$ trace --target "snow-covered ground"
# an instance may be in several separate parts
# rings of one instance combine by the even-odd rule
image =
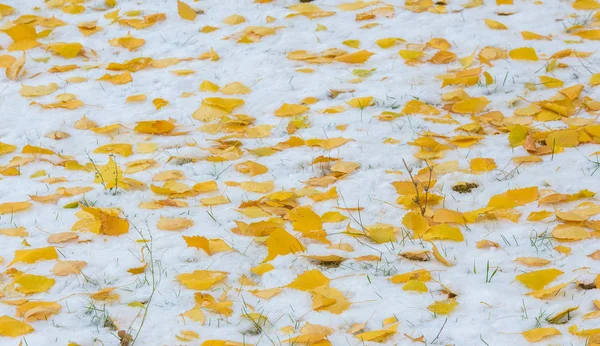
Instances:
[[[396,345],[525,345],[540,339],[542,344],[600,345],[600,228],[598,192],[600,85],[598,43],[600,36],[600,4],[593,0],[446,0],[367,1],[321,0],[301,4],[296,0],[146,0],[1,0],[0,64],[7,71],[0,84],[0,345],[359,345],[380,342]]]

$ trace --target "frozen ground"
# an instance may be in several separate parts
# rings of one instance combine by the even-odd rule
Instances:
[[[319,0],[300,5],[296,0],[187,0],[179,6],[176,0],[125,1],[77,0],[1,0],[0,62],[7,71],[0,84],[0,314],[0,345],[245,345],[359,345],[380,342],[393,345],[526,345],[539,337],[543,345],[599,345],[600,296],[599,205],[593,194],[599,190],[597,113],[600,109],[599,65],[600,5],[594,0],[571,1],[481,0],[354,2]],[[499,201],[492,197],[523,187]],[[199,271],[193,281],[178,275]],[[532,271],[525,284],[515,277]],[[459,194],[466,181],[475,185]],[[238,165],[250,160],[263,166]],[[25,55],[24,72],[18,59]]]

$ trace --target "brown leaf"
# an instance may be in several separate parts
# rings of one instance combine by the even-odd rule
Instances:
[[[537,150],[536,144],[531,134],[528,134],[523,144],[523,147],[530,153],[535,153]]]

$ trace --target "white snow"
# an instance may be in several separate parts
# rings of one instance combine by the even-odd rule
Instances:
[[[337,268],[324,268],[297,254],[279,257],[271,262],[276,269],[260,277],[249,272],[266,257],[266,247],[253,239],[232,233],[236,220],[255,222],[234,210],[241,202],[258,199],[261,195],[225,185],[225,181],[250,181],[230,165],[251,159],[269,167],[269,173],[251,180],[273,180],[277,190],[305,187],[303,182],[320,174],[310,163],[320,154],[360,163],[360,169],[336,183],[340,199],[314,203],[305,196],[299,200],[320,215],[337,207],[363,207],[360,217],[365,226],[381,222],[399,227],[406,210],[397,205],[393,181],[408,179],[402,160],[419,170],[425,164],[413,156],[419,148],[407,144],[426,131],[453,136],[456,125],[435,124],[416,114],[385,123],[374,118],[384,110],[400,111],[406,102],[415,99],[441,107],[441,94],[448,91],[435,76],[460,67],[460,63],[407,65],[397,54],[402,45],[383,50],[374,43],[378,39],[398,36],[411,43],[425,43],[436,36],[446,38],[459,58],[489,45],[508,50],[529,45],[545,58],[566,47],[591,52],[599,47],[593,40],[567,46],[562,40],[577,39],[563,30],[593,12],[572,10],[571,1],[546,0],[543,4],[518,0],[511,6],[499,6],[489,0],[482,7],[463,9],[459,0],[448,1],[448,14],[416,13],[405,10],[401,1],[390,1],[396,12],[395,17],[355,22],[356,11],[343,12],[336,8],[343,0],[318,0],[312,3],[336,15],[312,20],[301,16],[286,19],[295,0],[259,4],[249,0],[218,0],[186,1],[194,8],[206,11],[191,22],[178,17],[176,0],[118,1],[119,11],[142,10],[144,14],[165,12],[167,19],[141,31],[111,23],[96,8],[105,7],[102,0],[85,1],[86,11],[76,16],[48,7],[40,0],[3,0],[17,9],[17,14],[2,19],[3,25],[23,14],[56,17],[70,24],[55,29],[43,42],[78,42],[97,53],[97,58],[64,60],[40,47],[27,51],[27,76],[16,82],[0,76],[0,141],[17,146],[17,152],[0,156],[0,165],[6,165],[27,144],[48,148],[85,164],[91,158],[98,166],[107,163],[108,155],[92,153],[100,144],[156,142],[160,149],[154,153],[115,158],[121,168],[129,161],[154,158],[160,166],[127,176],[151,185],[153,174],[170,168],[184,171],[187,185],[216,179],[220,192],[186,199],[190,208],[140,209],[138,203],[162,198],[149,190],[112,193],[95,183],[93,172],[67,170],[39,160],[21,167],[21,176],[4,176],[0,182],[0,203],[29,200],[29,195],[49,195],[60,187],[93,186],[84,198],[102,208],[121,208],[132,226],[128,234],[112,238],[79,231],[80,242],[57,244],[60,260],[87,260],[83,274],[57,278],[54,288],[27,298],[59,302],[63,309],[49,320],[30,322],[36,331],[23,337],[29,345],[119,345],[115,332],[103,327],[104,312],[89,309],[105,310],[118,327],[135,335],[140,328],[140,310],[126,303],[147,300],[151,294],[150,273],[132,276],[126,269],[143,265],[138,259],[143,244],[133,225],[147,238],[152,234],[152,249],[158,284],[136,345],[196,345],[212,338],[270,346],[290,337],[279,330],[283,327],[308,322],[334,328],[328,340],[334,345],[360,345],[364,343],[346,332],[352,324],[367,322],[367,330],[382,329],[382,320],[395,315],[399,322],[398,332],[385,342],[394,345],[416,345],[403,334],[424,338],[431,345],[528,345],[520,333],[540,325],[558,328],[563,334],[542,343],[583,345],[585,339],[570,334],[566,328],[574,323],[585,329],[598,327],[598,320],[582,320],[583,313],[593,310],[592,300],[600,298],[598,290],[583,291],[571,285],[550,302],[526,296],[528,289],[513,279],[528,268],[514,262],[517,257],[542,257],[553,261],[549,266],[565,272],[555,283],[577,280],[590,283],[599,272],[599,264],[586,256],[599,249],[597,238],[564,244],[573,248],[569,257],[552,250],[559,242],[535,237],[559,224],[552,217],[543,222],[526,222],[528,212],[545,209],[534,202],[517,209],[523,213],[518,223],[503,220],[480,222],[461,227],[465,242],[435,241],[453,267],[446,267],[437,261],[415,262],[397,256],[400,251],[431,249],[429,244],[407,239],[389,244],[368,244],[343,234],[348,221],[354,229],[360,226],[351,218],[344,222],[324,224],[331,243],[351,243],[354,253],[327,249],[326,245],[300,238],[288,222],[284,228],[301,239],[310,255],[336,254],[351,258],[367,255],[381,255],[381,262],[348,260]],[[587,157],[599,149],[596,144],[585,144],[542,159],[544,163],[516,165],[511,158],[528,154],[522,147],[510,149],[506,133],[490,134],[473,147],[450,149],[438,163],[458,159],[462,171],[440,175],[435,192],[445,196],[443,207],[462,212],[484,207],[491,196],[519,187],[537,186],[568,194],[587,189],[597,192],[599,175]],[[309,95],[320,100],[308,113],[311,126],[294,134],[304,139],[342,137],[354,140],[331,151],[302,146],[261,158],[246,152],[240,160],[220,163],[201,161],[180,166],[167,161],[170,156],[207,157],[206,149],[224,134],[209,135],[195,129],[204,124],[191,116],[205,97],[243,97],[245,105],[235,111],[255,117],[257,125],[275,125],[270,138],[242,139],[243,150],[274,145],[289,138],[286,119],[272,115],[284,103],[298,103]],[[537,83],[547,61],[528,62],[503,59],[483,68],[496,80],[491,86],[477,85],[465,89],[473,97],[486,96],[491,102],[487,108],[511,116],[515,109],[508,104],[519,96],[532,101],[550,98],[558,90],[541,88],[525,94],[524,83]],[[240,289],[238,279],[244,274],[258,283],[260,289],[284,286],[308,269],[320,269],[353,305],[341,315],[313,311],[310,293],[288,289],[267,301]],[[36,203],[29,211],[0,216],[0,228],[25,226],[31,248],[46,247],[48,234],[69,231],[76,221],[75,210],[62,207],[82,198],[76,195],[53,204]],[[234,313],[228,318],[207,311],[205,326],[179,316],[194,306],[194,293],[175,280],[176,275],[203,269],[229,272],[227,280],[207,292],[217,297],[228,287]],[[167,58],[195,58],[212,48],[221,56],[218,61],[192,59],[164,69],[146,69],[133,73],[133,83],[118,85],[98,81],[109,62],[122,62],[136,57]],[[389,281],[390,276],[421,268],[431,270],[433,278],[456,292],[459,304],[450,316],[435,316],[426,309],[432,302],[446,298],[439,283],[428,282],[429,294],[410,293]],[[72,128],[83,115],[103,126],[118,123],[130,129],[141,120],[174,119],[186,136],[147,136],[129,131],[112,137]],[[375,53],[368,62],[357,66],[340,63],[313,65],[287,59],[286,54],[297,49],[318,52],[334,47],[353,52],[341,42],[350,39],[360,40],[361,48]],[[43,109],[19,94],[21,85],[59,84],[59,92],[34,99],[41,103],[53,103],[57,93],[74,93],[86,106],[75,110]],[[567,85],[585,84],[583,95],[599,100],[600,88],[590,88],[587,66],[596,70],[600,61],[596,53],[584,61],[571,57],[560,60],[570,66],[551,73]],[[274,36],[266,36],[253,45],[222,39],[251,25],[282,26]],[[181,235],[223,239],[236,250],[212,255],[186,246]],[[238,81],[251,88],[251,94],[232,96],[198,92],[201,81],[209,80],[221,86]],[[25,249],[22,238],[0,235],[1,270],[7,271],[15,250]],[[195,225],[182,232],[160,231],[155,226],[160,216],[191,218]],[[241,316],[246,303],[270,319],[262,334],[251,335],[252,324]],[[499,170],[477,175],[468,174],[469,160],[476,157],[494,158]],[[110,46],[107,40],[129,33],[147,43],[136,51]],[[581,307],[567,325],[548,325],[544,318],[572,305]],[[52,277],[53,261],[9,266],[25,272]],[[120,302],[93,302],[88,295],[106,287],[116,287]],[[374,95],[377,105],[361,110],[347,107],[345,100]],[[49,185],[29,177],[41,169],[53,177],[66,177],[69,182]],[[95,20],[105,29],[85,38],[75,24]],[[198,199],[224,193],[232,203],[206,208]],[[70,64],[100,67],[55,74],[46,72],[51,66]],[[481,185],[470,194],[458,194],[450,188],[462,180]],[[555,37],[552,41],[524,41],[519,32],[528,30]],[[354,68],[377,70],[361,83],[351,83]],[[236,13],[245,17],[247,22],[233,27],[222,23],[223,18]],[[182,330],[196,331],[201,338],[185,343],[174,338]],[[482,21],[488,17],[508,25],[507,31],[490,30]],[[475,243],[484,238],[500,243],[502,249],[476,249]],[[0,34],[1,53],[19,57],[21,52],[6,52],[12,39]],[[43,136],[50,131],[67,131],[72,137],[58,141]],[[341,104],[349,109],[339,114],[322,114],[316,111]],[[127,96],[144,93],[148,98],[144,103],[124,103]],[[15,316],[15,306],[0,303],[0,315]],[[535,129],[566,127],[563,122],[535,123]],[[327,97],[330,89],[355,89],[334,99]],[[156,112],[151,99],[164,98],[171,103]],[[0,345],[18,345],[20,338],[0,337]],[[191,68],[197,73],[180,77],[168,71]],[[486,284],[486,264],[499,272]],[[221,29],[206,35],[198,31],[207,24]],[[0,290],[12,281],[6,273],[1,273]],[[469,116],[452,115],[463,125],[472,122]],[[67,83],[66,78],[87,77],[84,83]],[[297,73],[297,68],[314,68],[315,74]],[[371,21],[382,25],[369,29],[358,28]],[[398,139],[400,144],[382,144],[385,138]],[[579,201],[557,207],[567,211]],[[349,124],[345,132],[335,129],[340,124]],[[317,23],[327,27],[327,31],[315,31]],[[51,58],[45,63],[31,60],[47,56]],[[403,175],[389,174],[385,170],[405,171]],[[183,92],[196,93],[187,99],[180,96]],[[499,9],[514,15],[497,16]],[[5,295],[4,300],[24,298]],[[268,25],[267,15],[277,19]]]

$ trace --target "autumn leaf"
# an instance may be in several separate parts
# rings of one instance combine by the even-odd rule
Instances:
[[[20,78],[24,75],[26,71],[24,67],[26,60],[26,56],[24,52],[21,57],[17,59],[8,66],[5,71],[6,77],[10,80],[16,80]]]
[[[527,204],[534,201],[538,199],[538,187],[528,187],[519,189],[509,190],[505,193],[496,195],[491,198],[486,206],[498,209],[514,208],[514,207]]]
[[[226,279],[228,273],[220,271],[196,270],[191,273],[186,273],[177,275],[177,280],[183,284],[186,288],[196,290],[205,290],[222,281]]]
[[[432,304],[427,307],[428,310],[437,314],[443,315],[447,315],[451,313],[458,305],[458,301],[457,303],[455,299],[447,299],[449,300],[436,301]]]
[[[23,211],[28,209],[33,205],[29,202],[7,202],[3,203],[0,203],[0,215],[11,214]]]
[[[543,288],[551,282],[557,277],[563,273],[562,271],[555,269],[545,269],[531,272],[517,275],[515,279],[523,284],[529,288],[534,290],[538,290]]]
[[[45,247],[43,248],[31,249],[23,250],[19,250],[15,251],[15,255],[13,260],[11,264],[20,262],[25,263],[31,264],[40,261],[58,259],[58,253],[54,247]]]
[[[173,231],[178,231],[186,229],[193,225],[193,221],[189,219],[185,218],[169,218],[161,216],[157,224],[157,228],[162,230]]]
[[[354,336],[363,342],[368,341],[381,343],[386,341],[390,337],[396,334],[396,329],[398,324],[394,324],[386,329],[380,330],[376,330],[365,332],[359,333]]]
[[[25,323],[5,315],[0,317],[0,336],[11,337],[15,338],[24,335],[31,333],[34,331],[33,327]]]
[[[527,341],[532,342],[538,342],[546,338],[557,335],[562,335],[562,333],[555,328],[535,328],[521,333]]]
[[[267,262],[272,260],[278,256],[283,256],[292,253],[302,252],[305,251],[305,247],[293,236],[280,227],[270,234],[265,243],[267,247],[268,251],[268,255],[262,262]]]
[[[197,14],[189,5],[182,1],[178,0],[177,4],[178,10],[179,15],[184,19],[192,21],[196,18]]]
[[[55,284],[56,280],[51,278],[48,278],[44,276],[31,274],[20,274],[14,278],[14,284],[17,285],[16,290],[24,294],[29,295],[36,293],[44,292],[50,289]]]

